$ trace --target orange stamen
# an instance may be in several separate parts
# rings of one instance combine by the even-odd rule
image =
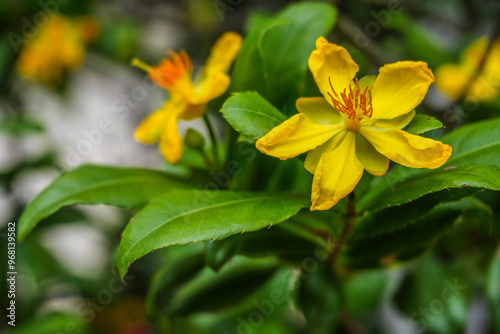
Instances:
[[[347,88],[339,94],[335,90],[331,82],[331,78],[329,76],[329,82],[332,93],[328,92],[330,98],[335,109],[341,113],[345,114],[348,119],[352,120],[356,119],[361,120],[363,116],[372,117],[373,110],[371,90],[366,86],[363,92],[361,93],[358,80],[356,77],[355,83],[356,87],[355,94],[350,84],[349,86],[349,91],[347,94]]]
[[[172,87],[186,72],[191,72],[193,66],[191,60],[185,51],[181,51],[180,55],[173,51],[169,51],[168,55],[170,59],[166,59],[161,62],[159,66],[151,67],[148,72],[151,79],[159,85],[163,87],[168,89]]]

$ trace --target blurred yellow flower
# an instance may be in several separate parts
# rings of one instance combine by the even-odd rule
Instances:
[[[400,129],[409,123],[415,114],[414,108],[421,102],[434,78],[426,63],[420,62],[402,61],[380,67],[378,76],[367,76],[358,81],[353,79],[359,68],[345,49],[320,37],[316,43],[316,49],[309,58],[309,67],[323,97],[299,98],[296,103],[299,113],[276,127],[257,141],[256,146],[261,152],[282,159],[288,159],[308,151],[304,166],[309,172],[314,173],[311,210],[326,210],[335,205],[338,201],[352,192],[365,170],[376,176],[385,175],[389,165],[389,159],[405,166],[416,168],[436,168],[444,164],[451,154],[451,147],[434,140],[410,134]]]
[[[459,64],[444,64],[437,68],[436,73],[436,86],[451,99],[455,100],[463,96],[470,101],[486,101],[494,99],[500,92],[500,39],[494,41],[482,69],[477,78],[473,80],[468,88],[469,81],[476,71],[486,53],[488,46],[488,42],[486,36],[475,41],[468,47],[462,53]],[[467,89],[467,93],[463,91]]]
[[[22,50],[16,63],[16,68],[19,74],[24,78],[39,81],[48,85],[59,85],[62,81],[63,76],[65,71],[72,71],[78,68],[81,64],[83,60],[85,51],[85,44],[95,39],[99,31],[99,27],[96,21],[91,18],[83,18],[79,20],[73,21],[61,15],[56,14],[49,17],[47,24],[40,27],[35,35]]]
[[[157,66],[149,66],[136,58],[132,59],[132,64],[145,70],[153,81],[169,91],[169,98],[162,107],[151,114],[139,125],[135,132],[135,139],[144,143],[151,144],[160,141],[160,151],[168,162],[175,163],[179,160],[183,153],[182,139],[177,128],[178,119],[189,120],[201,117],[205,112],[209,101],[223,94],[229,87],[230,79],[227,73],[241,46],[242,40],[241,36],[234,32],[225,32],[216,42],[212,48],[210,55],[200,74],[193,81],[192,76],[192,63],[188,55],[184,51],[179,54],[169,51],[169,58],[164,60]]]

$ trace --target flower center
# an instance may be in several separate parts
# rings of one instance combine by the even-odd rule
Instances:
[[[147,72],[152,80],[162,87],[169,89],[187,72],[192,72],[192,63],[190,58],[184,50],[179,54],[169,50],[168,56],[171,58],[163,60],[158,66],[150,66],[135,58],[132,61],[132,65],[139,67]]]
[[[362,93],[357,78],[355,80],[355,92],[352,88],[352,84],[348,86],[349,92],[346,87],[343,92],[337,93],[333,87],[330,76],[329,81],[332,93],[328,92],[328,93],[336,110],[343,114],[346,128],[352,131],[357,131],[360,126],[360,121],[365,118],[371,118],[373,112],[371,91],[367,85]]]

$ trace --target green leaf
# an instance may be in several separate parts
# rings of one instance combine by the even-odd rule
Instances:
[[[207,242],[205,248],[205,261],[207,265],[215,271],[217,271],[228,261],[236,254],[240,245],[242,236],[238,235],[236,235],[220,240],[216,240]]]
[[[118,268],[123,278],[131,262],[156,249],[176,244],[184,244],[217,239],[221,239],[234,234],[258,230],[268,226],[280,223],[296,213],[302,208],[310,205],[311,200],[287,195],[220,191],[180,190],[175,190],[154,199],[131,219],[123,234],[119,249],[118,260]]]
[[[293,110],[295,101],[303,88],[307,66],[308,59],[314,48],[314,43],[319,36],[326,35],[332,27],[336,17],[336,9],[328,4],[315,2],[290,5],[273,17],[257,16],[252,20],[251,29],[246,37],[232,73],[231,91],[256,91],[277,105]]]
[[[451,145],[453,149],[453,154],[445,166],[460,166],[474,164],[483,164],[494,168],[498,171],[500,171],[500,144],[500,117],[495,119],[480,121],[460,127],[442,138],[443,142]]]
[[[468,196],[479,190],[484,189],[500,190],[500,175],[497,171],[490,167],[481,165],[471,165],[454,168],[442,168],[419,174],[397,182],[390,187],[380,188],[370,192],[359,201],[358,206],[358,211],[375,210],[405,204],[418,199],[423,196],[439,192],[450,200],[442,200],[441,202],[455,200],[461,197]],[[440,196],[436,196],[436,200],[439,200]]]
[[[6,117],[1,120],[0,125],[0,131],[5,132],[12,135],[19,135],[33,133],[40,133],[44,131],[43,125],[37,121],[33,119],[18,117]]]
[[[302,273],[298,294],[298,301],[304,315],[309,322],[314,325],[321,325],[329,323],[336,319],[341,309],[341,302],[338,284],[330,269],[320,265],[317,269],[309,272]]]
[[[448,161],[444,166],[444,170],[450,170],[458,167],[463,168],[469,165],[486,165],[500,171],[500,154],[498,154],[500,147],[500,118],[482,121],[463,126],[451,132],[442,138],[442,141],[452,146],[453,151],[452,155]],[[428,169],[414,169],[397,165],[382,177],[378,177],[373,180],[371,188],[361,199],[362,204],[359,208],[363,208],[364,204],[372,201],[382,194],[395,190],[396,185],[406,179],[416,179],[421,175],[427,175]]]
[[[191,183],[185,180],[179,179],[158,171],[144,169],[113,167],[90,165],[84,165],[63,174],[37,196],[27,207],[20,218],[18,234],[19,240],[23,240],[40,220],[54,213],[62,207],[77,204],[103,204],[129,208],[138,208],[146,204],[153,198],[173,188],[181,188],[192,187]]]
[[[470,310],[471,302],[470,295],[474,293],[474,283],[467,281],[462,270],[459,274],[450,270],[448,264],[457,265],[452,259],[438,260],[437,256],[429,252],[412,265],[405,268],[405,276],[394,296],[393,301],[398,310],[411,319],[416,333],[438,333],[443,334],[460,333],[464,331]],[[457,264],[460,269],[466,269],[463,265]],[[435,304],[440,304],[438,313]]]
[[[330,4],[315,2],[305,2],[287,6],[276,16],[276,20],[285,20],[287,24],[276,26],[265,35],[262,41],[262,53],[263,65],[267,81],[267,91],[265,97],[280,109],[286,107],[290,110],[294,110],[295,101],[301,94],[311,52],[315,49],[315,42],[318,37],[327,35],[333,26],[337,15],[337,9]]]
[[[471,210],[487,210],[486,206],[473,198],[467,198],[457,202],[441,204],[425,214],[408,213],[403,209],[398,212],[383,210],[388,214],[382,215],[378,212],[366,215],[357,223],[346,244],[343,254],[343,262],[350,267],[359,268],[365,268],[376,267],[383,263],[385,258],[390,257],[390,260],[406,260],[419,255],[428,248],[432,241],[444,231],[453,225],[457,218]],[[378,225],[383,222],[383,226]]]
[[[187,315],[193,313],[205,311],[212,311],[237,304],[241,302],[262,286],[272,275],[278,267],[278,263],[275,259],[255,260],[251,260],[240,258],[236,258],[218,273],[215,273],[209,269],[204,271],[197,277],[185,285],[181,289],[173,298],[169,306],[165,310],[167,314],[174,315]]]
[[[273,128],[287,119],[283,114],[256,92],[247,92],[243,93],[236,93],[225,102],[221,110],[228,123],[245,138],[257,139],[265,135]]]
[[[421,114],[417,114],[412,120],[403,130],[409,133],[416,135],[427,132],[431,130],[442,128],[443,126],[441,122],[435,118],[431,116]]]
[[[62,313],[50,313],[52,314],[47,314],[42,317],[34,317],[34,319],[27,319],[22,323],[20,324],[16,322],[17,327],[12,327],[12,331],[9,331],[10,334],[36,334],[57,333],[61,333],[70,331],[75,333],[88,334],[91,332],[86,323],[76,316]]]
[[[155,275],[150,286],[147,297],[147,305],[150,315],[155,307],[161,312],[168,306],[174,294],[176,289],[196,275],[205,265],[203,252],[195,252],[197,253],[187,255],[165,267],[161,268]]]
[[[231,86],[230,90],[234,92],[251,90],[266,94],[266,80],[264,76],[264,71],[261,53],[262,41],[265,35],[273,28],[281,24],[285,24],[287,21],[260,16],[254,23],[251,30],[245,38],[241,49],[232,71]]]
[[[324,239],[311,231],[307,231],[297,226],[298,225],[290,220],[286,223],[269,229],[265,229],[241,235],[234,235],[221,240],[212,241],[206,244],[205,260],[208,266],[217,271],[236,254],[254,258],[260,258],[274,256],[278,256],[288,259],[292,257],[300,257],[309,255],[313,255],[315,251],[329,249],[332,247]]]
[[[240,238],[241,242],[238,250],[238,254],[256,258],[272,256],[277,256],[286,257],[312,255],[315,250],[321,250],[325,248],[312,240],[312,236],[299,236],[295,233],[290,232],[289,226],[294,224],[288,221],[287,223],[273,228],[250,233],[244,235]],[[315,236],[319,239],[321,237]]]
[[[389,290],[389,286],[390,276],[388,271],[379,269],[377,270],[367,270],[357,272],[343,285],[346,305],[345,306],[349,313],[358,318],[361,318],[368,315],[372,312],[379,306]]]

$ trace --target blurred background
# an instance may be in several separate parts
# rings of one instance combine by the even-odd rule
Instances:
[[[7,222],[17,220],[27,203],[62,172],[84,163],[167,168],[155,145],[146,146],[133,140],[133,131],[143,118],[164,103],[166,92],[152,83],[142,71],[129,65],[135,56],[151,64],[159,63],[168,50],[187,50],[196,68],[204,62],[214,41],[225,31],[235,31],[245,35],[249,15],[255,11],[274,13],[293,1],[279,0],[187,0],[181,1],[139,0],[91,1],[61,0],[0,0],[0,229],[2,273],[7,272],[5,265]],[[78,206],[64,209],[44,221],[26,241],[17,245],[17,294],[16,333],[251,333],[255,331],[235,316],[203,314],[190,320],[181,320],[185,327],[152,318],[146,307],[146,296],[153,273],[165,264],[196,251],[197,245],[154,253],[137,262],[124,282],[120,282],[113,261],[122,230],[131,215],[129,211],[101,206]],[[347,333],[459,333],[489,333],[484,288],[486,260],[496,245],[483,242],[484,235],[468,235],[466,231],[458,231],[448,241],[483,247],[472,257],[456,263],[451,257],[445,241],[443,248],[418,260],[411,269],[413,276],[401,271],[369,272],[352,285],[352,293],[359,295],[360,316],[368,326],[360,330],[352,318],[346,318],[344,328]],[[498,38],[499,0],[355,0],[332,1],[339,8],[338,20],[328,39],[348,48],[363,74],[374,74],[381,65],[398,60],[421,60],[427,62],[436,75],[442,65],[467,63],[465,50],[483,36],[489,41]],[[486,92],[478,98],[468,98],[467,94],[448,94],[446,82],[432,86],[422,108],[424,112],[440,119],[448,130],[472,121],[498,115],[499,76],[482,89]],[[427,307],[443,288],[442,271],[450,266],[468,274],[466,278],[455,276],[460,281],[468,281],[467,289],[452,306],[433,320],[418,315],[422,326],[412,326],[409,320],[417,306]],[[282,310],[265,321],[258,333],[306,333],[302,319],[293,319],[293,307],[282,304]],[[391,302],[372,291],[363,291],[363,280],[369,280],[387,295],[395,296]],[[0,314],[5,318],[7,281],[0,281]],[[192,126],[206,135],[201,121],[181,122],[180,132]],[[264,297],[278,283],[277,279],[260,292]],[[209,116],[215,121],[222,121],[215,110]],[[423,290],[431,297],[425,300],[418,296]],[[461,71],[451,69],[459,81]],[[0,329],[7,331],[6,323],[2,320]],[[438,137],[443,133],[434,131],[431,136]]]

